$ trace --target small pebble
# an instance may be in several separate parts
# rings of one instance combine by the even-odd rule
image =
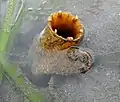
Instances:
[[[39,11],[43,8],[39,8],[37,10]]]
[[[87,41],[90,41],[89,37],[88,39],[87,37]]]
[[[43,5],[44,4],[48,1],[43,1]]]
[[[33,11],[33,8],[28,8],[29,11]]]

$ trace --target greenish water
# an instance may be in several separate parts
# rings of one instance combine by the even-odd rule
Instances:
[[[120,53],[119,55],[120,49],[120,33],[119,35],[120,29],[120,1],[118,0],[62,0],[26,0],[25,5],[25,10],[26,12],[18,33],[14,40],[12,48],[10,52],[8,52],[9,60],[15,63],[20,64],[25,74],[30,80],[30,81],[46,94],[46,98],[49,92],[49,102],[51,95],[51,100],[57,102],[119,102],[120,98]],[[31,76],[30,71],[29,73],[27,67],[26,55],[27,57],[27,52],[32,43],[33,38],[41,32],[45,25],[48,17],[52,12],[58,11],[59,10],[65,10],[70,12],[75,15],[78,15],[82,22],[85,27],[86,33],[85,37],[79,47],[87,48],[91,49],[94,53],[95,57],[95,64],[89,72],[85,74],[76,75],[72,76],[65,77],[59,76],[52,76],[51,81],[51,87],[47,87],[47,82],[49,81],[50,76]],[[6,0],[2,0],[2,6],[1,13],[3,18],[5,12],[5,8]],[[47,88],[41,88],[42,85]],[[1,91],[0,94],[0,95],[5,91]],[[43,83],[43,85],[40,84]],[[1,20],[2,22],[2,17]]]

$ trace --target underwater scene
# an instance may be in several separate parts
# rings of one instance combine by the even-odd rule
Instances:
[[[120,100],[120,0],[0,0],[0,102],[119,102]]]

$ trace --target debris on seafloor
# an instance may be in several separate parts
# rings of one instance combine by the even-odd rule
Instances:
[[[37,75],[41,73],[48,74],[55,74],[68,75],[78,73],[84,73],[88,71],[90,69],[93,62],[93,57],[88,51],[80,50],[80,48],[78,46],[81,40],[83,39],[84,35],[84,28],[79,19],[78,16],[74,16],[71,14],[72,13],[59,11],[52,14],[48,17],[48,23],[40,34],[41,35],[37,36],[34,38],[32,46],[31,46],[28,54],[29,58],[30,59],[32,64],[31,66],[31,70],[33,74]]]

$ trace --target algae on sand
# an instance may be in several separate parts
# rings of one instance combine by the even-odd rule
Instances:
[[[15,20],[15,22],[13,20],[14,11],[16,7],[17,1],[15,0],[9,0],[7,9],[3,24],[3,25],[0,36],[0,79],[2,80],[0,80],[2,83],[0,84],[5,86],[3,79],[4,80],[6,77],[8,81],[13,87],[17,87],[15,89],[19,89],[19,92],[22,93],[23,93],[22,98],[25,99],[24,97],[25,97],[31,102],[44,102],[43,99],[43,98],[40,94],[40,93],[37,89],[36,90],[34,86],[29,83],[26,82],[25,78],[22,73],[17,73],[18,67],[15,65],[10,64],[12,63],[7,62],[6,58],[6,54],[8,50],[9,44],[8,45],[9,41],[9,40],[14,39],[9,37],[15,37],[10,35],[13,35],[12,31],[17,24],[18,21],[20,17],[23,12],[24,6],[24,1],[22,0],[21,5],[22,5],[20,9],[21,9],[19,13],[18,11],[19,14]],[[9,96],[3,96],[1,100],[4,101],[9,102],[7,101],[11,102],[10,101],[12,102],[16,100],[10,100],[6,97],[11,97]],[[4,93],[4,90],[0,92],[1,94]],[[15,23],[15,24],[13,28],[13,23]],[[18,98],[19,102],[21,101]],[[14,96],[15,95],[11,96],[14,97]],[[6,86],[5,88],[7,88]],[[13,90],[15,91],[17,90]],[[23,102],[22,100],[21,102]],[[9,87],[10,89],[10,86]]]

